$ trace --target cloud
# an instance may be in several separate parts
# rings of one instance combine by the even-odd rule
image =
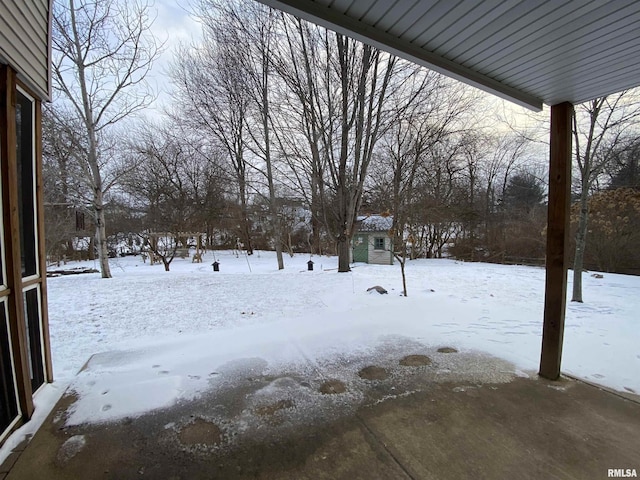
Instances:
[[[197,39],[201,36],[201,26],[195,18],[190,14],[188,6],[179,5],[178,0],[156,0],[154,7],[157,12],[157,17],[152,29],[154,34],[159,38],[165,39],[169,46],[174,45],[180,42],[186,42]]]
[[[188,5],[184,6],[177,0],[155,0],[151,13],[157,16],[151,29],[152,33],[159,43],[164,43],[164,50],[154,64],[153,68],[149,75],[148,80],[158,93],[158,98],[154,107],[159,110],[162,106],[170,104],[172,87],[167,74],[176,48],[181,44],[186,44],[196,42],[201,38],[202,30],[200,23],[190,14]]]

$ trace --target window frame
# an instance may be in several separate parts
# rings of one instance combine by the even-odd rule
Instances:
[[[40,264],[38,259],[40,250],[39,239],[39,230],[38,219],[39,213],[37,193],[37,171],[38,167],[37,158],[37,142],[36,136],[37,132],[36,123],[36,98],[18,84],[16,84],[16,94],[20,94],[30,102],[31,118],[30,132],[31,138],[30,146],[31,174],[31,205],[33,209],[33,217],[32,221],[33,225],[33,245],[35,269],[34,273],[26,275],[22,273],[22,283],[41,279]],[[22,198],[18,198],[18,202],[22,203]],[[20,176],[20,183],[24,181]],[[24,241],[26,245],[27,240],[25,237]],[[21,248],[23,243],[21,237]],[[21,161],[16,158],[16,161]],[[18,102],[16,97],[16,103]]]
[[[8,296],[3,296],[0,300],[0,308],[4,309],[6,332],[7,330],[7,342],[9,351],[9,355],[11,367],[11,371],[14,389],[13,394],[15,401],[16,414],[13,419],[9,423],[4,430],[0,431],[0,444],[11,434],[22,420],[23,415],[18,386],[18,376],[15,361],[14,351],[12,339],[11,323],[9,318],[8,303]]]
[[[41,287],[39,283],[35,283],[22,287],[22,299],[24,307],[24,322],[26,331],[27,351],[27,360],[29,371],[29,375],[34,377],[33,372],[34,367],[30,343],[32,331],[29,328],[29,314],[27,304],[27,293],[36,289],[37,322],[38,330],[39,354],[39,358],[37,359],[40,363],[39,370],[41,370],[42,382],[34,388],[32,382],[32,394],[35,395],[42,387],[46,385],[48,380],[47,369],[47,360],[45,348],[45,343],[42,300]]]

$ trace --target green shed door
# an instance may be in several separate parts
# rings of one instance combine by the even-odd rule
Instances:
[[[355,234],[353,241],[353,262],[368,262],[368,240],[367,235],[361,234]]]

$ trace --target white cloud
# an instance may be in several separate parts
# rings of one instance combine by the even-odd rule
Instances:
[[[168,77],[168,70],[176,48],[181,44],[187,44],[199,41],[203,32],[200,23],[189,12],[189,4],[184,5],[177,0],[156,0],[152,8],[156,18],[151,30],[157,41],[164,44],[164,50],[155,63],[148,79],[151,84],[158,93],[158,98],[155,105],[156,110],[170,103],[172,86]]]

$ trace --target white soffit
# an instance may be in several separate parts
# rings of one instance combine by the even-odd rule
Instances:
[[[263,3],[360,40],[534,110],[540,110],[543,103],[552,105],[564,102],[579,103],[640,85],[640,1],[636,0],[553,0],[549,1],[533,0],[305,0],[258,0]]]

